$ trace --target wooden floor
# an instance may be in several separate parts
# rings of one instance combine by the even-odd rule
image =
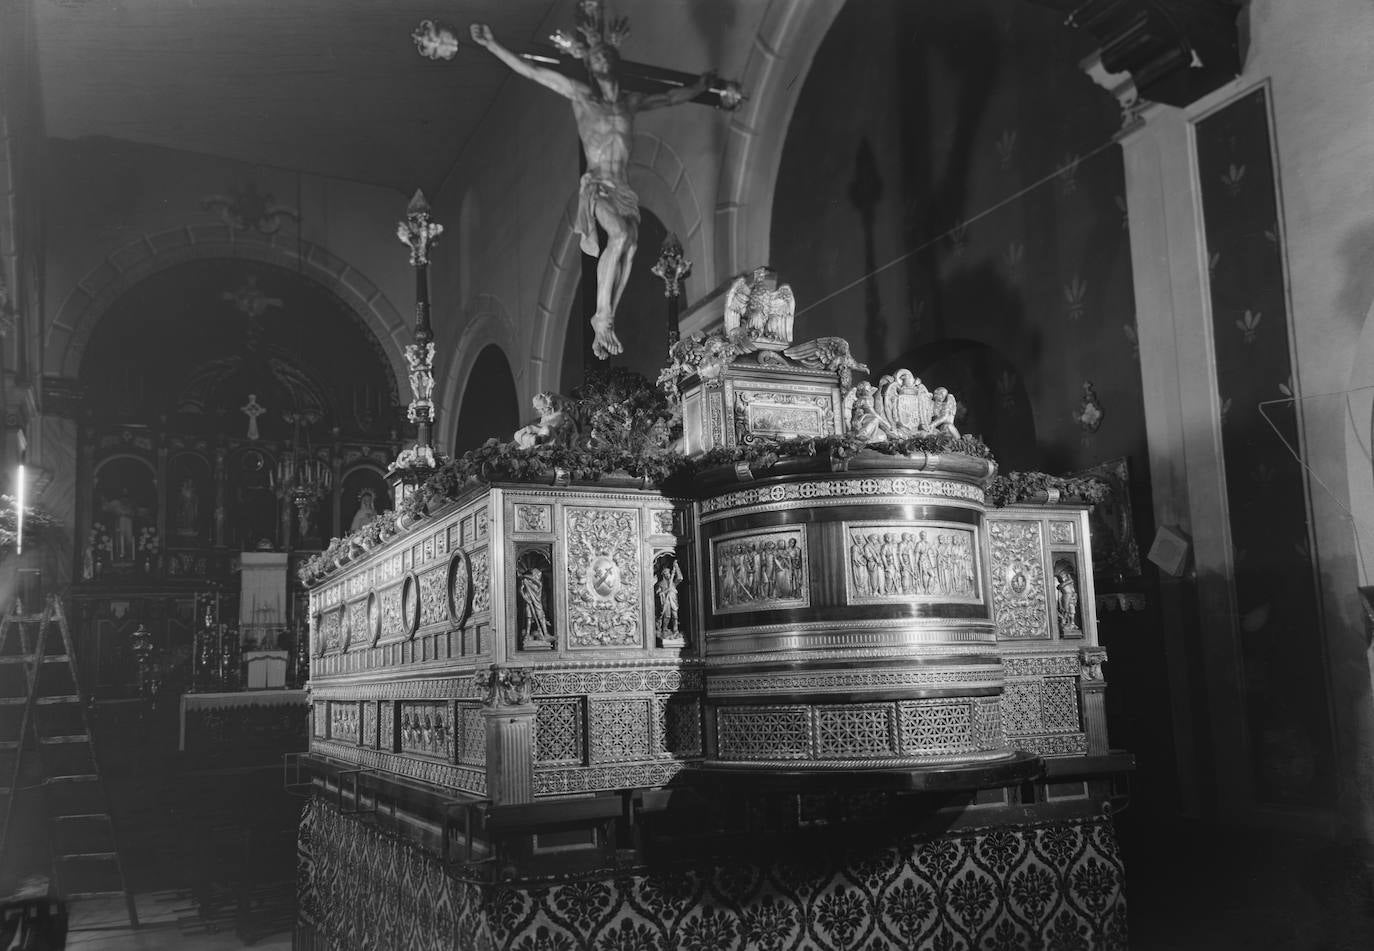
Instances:
[[[66,948],[75,951],[144,951],[148,949],[185,949],[189,951],[228,951],[245,947],[275,951],[292,947],[288,929],[269,934],[245,936],[237,933],[232,918],[204,918],[187,892],[157,892],[135,896],[141,927],[137,930],[130,929],[124,904],[120,899],[91,900],[75,903],[70,908],[70,928]]]

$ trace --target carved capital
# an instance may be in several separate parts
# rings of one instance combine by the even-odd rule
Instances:
[[[477,689],[485,692],[487,706],[493,708],[519,706],[525,706],[531,703],[534,684],[533,678],[528,668],[514,668],[493,664],[487,669],[476,673],[475,682]]]
[[[1101,666],[1108,661],[1106,649],[1100,646],[1083,646],[1079,650],[1079,658],[1081,666],[1080,677],[1085,681],[1105,681]]]

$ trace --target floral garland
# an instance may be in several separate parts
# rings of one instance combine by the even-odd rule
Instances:
[[[692,460],[669,444],[669,436],[677,427],[675,385],[699,367],[705,353],[710,361],[744,342],[719,332],[712,335],[695,334],[674,347],[674,364],[660,376],[661,393],[641,377],[619,369],[594,378],[576,391],[566,407],[581,433],[573,446],[546,444],[526,448],[494,438],[433,470],[394,512],[388,510],[350,536],[332,539],[328,547],[299,566],[300,579],[308,585],[345,559],[370,549],[446,503],[476,488],[494,483],[545,480],[561,472],[574,482],[595,482],[609,476],[625,476],[670,492],[685,491],[692,476],[709,469],[746,463],[757,472],[789,459],[828,458],[833,462],[851,459],[864,451],[903,458],[922,453],[962,454],[991,461],[994,455],[979,437],[941,433],[873,444],[853,435],[761,440],[749,445],[714,449]],[[995,477],[987,490],[987,503],[995,507],[1047,497],[1054,488],[1065,498],[1097,504],[1110,493],[1106,485],[1095,479],[1057,477],[1037,472],[1017,472]]]
[[[1040,502],[1057,493],[1060,499],[1096,505],[1111,497],[1111,488],[1104,480],[1088,477],[1059,477],[1040,472],[1012,472],[996,476],[986,490],[986,500],[989,505],[997,507],[1027,502]]]

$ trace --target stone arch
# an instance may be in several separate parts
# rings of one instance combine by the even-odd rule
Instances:
[[[113,252],[75,284],[61,304],[43,342],[44,367],[70,379],[78,376],[82,356],[93,329],[118,297],[143,280],[172,266],[196,260],[234,258],[251,260],[288,268],[324,286],[357,315],[382,345],[401,395],[405,399],[407,372],[402,350],[410,340],[410,328],[382,291],[361,272],[320,245],[305,241],[277,242],[274,237],[251,232],[237,233],[223,225],[200,225],[146,234]]]
[[[453,445],[455,454],[475,448],[489,437],[508,441],[519,427],[524,414],[518,395],[515,380],[507,354],[496,344],[487,344],[476,353],[471,369],[464,382],[464,391],[478,387],[482,395],[482,400],[464,398],[463,403],[474,402],[474,414],[464,415],[461,410],[455,414],[453,429]],[[468,439],[462,439],[465,422],[472,428],[467,433]],[[475,431],[477,438],[471,438]]]
[[[807,73],[825,35],[844,4],[844,0],[811,0],[805,4],[788,0],[772,0],[763,16],[740,79],[750,97],[731,118],[721,159],[721,175],[715,211],[714,244],[714,273],[718,280],[769,260],[772,205],[786,134]]]
[[[688,260],[694,261],[693,285],[708,290],[715,286],[709,260],[709,234],[695,186],[683,161],[665,140],[647,133],[636,133],[628,179],[639,196],[641,207],[654,213],[669,231],[677,234]],[[578,196],[574,191],[566,205],[543,273],[529,349],[529,375],[518,369],[516,374],[523,404],[539,391],[560,389],[558,377],[567,331],[567,319],[580,278],[581,254],[577,236],[573,232]]]
[[[527,405],[535,390],[525,393],[525,382],[529,375],[525,364],[512,362],[511,355],[519,352],[519,339],[514,323],[502,302],[495,295],[483,294],[476,297],[470,307],[470,315],[451,353],[456,362],[450,369],[442,366],[445,354],[436,354],[436,363],[444,381],[437,406],[439,413],[448,416],[437,431],[450,433],[449,446],[454,445],[469,377],[480,354],[489,346],[496,346],[506,360],[515,382],[520,405]]]

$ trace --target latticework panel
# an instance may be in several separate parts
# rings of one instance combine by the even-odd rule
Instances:
[[[979,748],[974,738],[970,701],[966,699],[951,700],[927,700],[903,701],[899,704],[902,746],[905,755],[944,755],[971,752]]]
[[[816,752],[819,757],[840,758],[860,758],[889,756],[897,754],[892,704],[852,704],[832,706],[818,706],[815,711],[816,733]]]
[[[1077,684],[1077,678],[1053,677],[1042,681],[1040,694],[1042,731],[1047,732],[1067,732],[1081,730]]]
[[[656,700],[658,710],[659,754],[683,757],[693,757],[702,755],[702,715],[700,702],[696,699],[676,700],[659,696]]]
[[[812,755],[810,709],[804,705],[771,707],[725,707],[717,710],[717,756],[723,760],[805,760]]]
[[[982,750],[996,749],[1006,746],[1006,735],[1002,720],[1002,706],[1000,698],[994,697],[974,698],[972,710],[973,722],[972,732],[975,746]]]
[[[479,704],[458,704],[455,731],[457,762],[466,765],[484,765],[486,761],[486,740],[485,721]]]
[[[551,698],[538,701],[536,720],[536,760],[541,764],[581,764],[584,760],[584,721],[581,698]]]
[[[591,708],[590,744],[592,763],[622,762],[650,758],[650,742],[649,699],[606,700],[593,701]]]
[[[1002,715],[1006,731],[1009,736],[1021,736],[1043,732],[1040,708],[1039,681],[1009,681],[1005,684],[1002,705]]]

